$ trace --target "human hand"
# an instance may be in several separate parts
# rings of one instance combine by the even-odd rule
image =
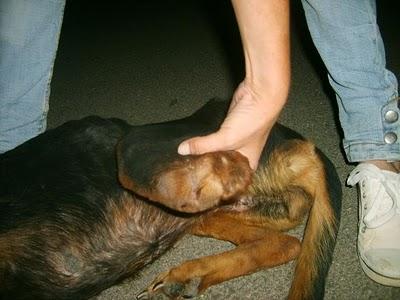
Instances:
[[[254,170],[257,168],[258,162],[269,133],[273,125],[276,121],[286,99],[275,99],[267,93],[262,93],[258,92],[248,83],[242,82],[235,91],[229,110],[225,119],[218,131],[209,135],[201,137],[193,137],[181,143],[178,148],[178,153],[182,155],[195,154],[201,154],[209,152],[235,150],[246,156],[249,160],[250,167]]]

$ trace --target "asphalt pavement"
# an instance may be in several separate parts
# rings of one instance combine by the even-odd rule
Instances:
[[[132,1],[86,1],[68,1],[54,72],[48,122],[50,128],[61,124],[68,120],[94,115],[123,118],[133,124],[143,124],[180,118],[189,115],[213,97],[229,99],[243,75],[243,61],[238,31],[229,1],[202,0]],[[352,167],[346,163],[341,147],[341,130],[337,118],[337,109],[334,97],[327,81],[324,67],[313,46],[308,33],[301,7],[297,1],[292,1],[292,52],[293,66],[292,83],[289,101],[280,118],[280,122],[295,129],[318,145],[335,164],[343,184]],[[327,281],[326,299],[400,299],[400,288],[386,287],[373,282],[363,274],[356,255],[357,207],[356,190],[344,187],[342,220],[333,262]],[[102,300],[115,299],[132,299],[159,273],[188,259],[222,251],[233,248],[228,243],[202,238],[186,237],[164,256],[146,269],[138,276],[103,292],[97,298]],[[290,264],[235,279],[211,288],[199,299],[284,299],[288,292],[294,264]],[[386,44],[389,68],[400,78],[400,20],[392,6],[395,1],[380,1],[378,6],[380,10],[379,21]],[[293,233],[301,234],[301,228]]]

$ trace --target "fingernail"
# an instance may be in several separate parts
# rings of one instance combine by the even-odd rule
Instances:
[[[188,155],[190,154],[190,150],[189,145],[188,143],[183,143],[179,145],[178,149],[178,153],[181,155]]]

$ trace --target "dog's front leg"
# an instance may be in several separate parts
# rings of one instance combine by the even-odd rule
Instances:
[[[194,297],[200,294],[209,287],[227,280],[258,271],[264,268],[268,268],[283,264],[296,258],[300,251],[300,243],[298,239],[280,232],[266,229],[258,226],[248,225],[235,222],[234,216],[227,215],[225,218],[222,213],[216,218],[212,218],[215,222],[208,226],[197,226],[192,233],[209,236],[214,236],[225,240],[229,240],[238,245],[235,249],[219,254],[205,257],[185,262],[179,266],[159,275],[147,289],[138,296],[139,300],[150,299],[155,299],[162,295],[170,299],[185,299]],[[238,219],[243,219],[238,212]],[[203,222],[207,225],[211,223]],[[223,226],[224,230],[220,230]]]

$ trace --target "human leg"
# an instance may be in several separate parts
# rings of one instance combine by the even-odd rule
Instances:
[[[344,134],[344,147],[349,162],[357,162],[371,160],[400,160],[400,146],[398,137],[400,133],[397,81],[393,73],[386,69],[386,63],[383,43],[376,20],[376,10],[375,1],[351,1],[347,0],[335,1],[324,1],[303,0],[303,4],[306,14],[308,25],[314,42],[328,70],[329,81],[336,93],[339,107],[339,115]]]
[[[49,88],[63,15],[65,0],[43,0],[39,1],[19,0],[1,0],[0,5],[0,153],[7,151],[44,131],[46,126],[46,117],[48,109]]]
[[[360,191],[360,211],[358,249],[361,263],[368,276],[383,284],[400,286],[400,209],[400,178],[399,171],[400,151],[399,137],[400,131],[398,89],[397,81],[393,73],[386,69],[384,46],[376,20],[376,1],[358,1],[302,0],[309,28],[314,42],[327,68],[330,83],[335,91],[339,108],[339,117],[344,133],[343,145],[349,162],[362,162],[352,173],[349,178],[349,184],[354,185],[358,184]]]

